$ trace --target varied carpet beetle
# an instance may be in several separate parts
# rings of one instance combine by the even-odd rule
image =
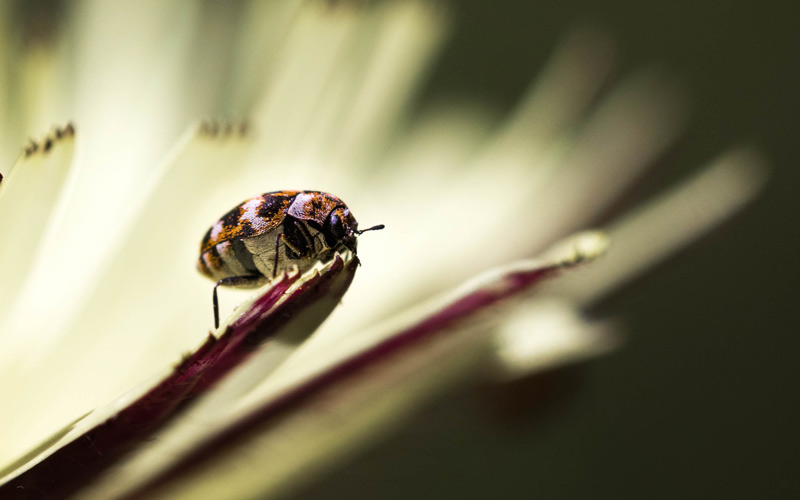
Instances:
[[[275,191],[248,199],[221,217],[208,231],[201,242],[197,267],[202,274],[216,281],[213,293],[215,328],[219,325],[217,290],[218,285],[254,288],[262,285],[279,274],[296,265],[302,273],[318,263],[331,259],[337,251],[349,250],[356,254],[357,236],[366,231],[384,229],[382,224],[358,231],[358,223],[344,202],[334,195],[317,191]]]

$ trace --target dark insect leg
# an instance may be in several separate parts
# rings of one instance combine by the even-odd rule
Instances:
[[[275,243],[275,249],[274,256],[273,269],[272,278],[274,279],[276,276],[278,267],[279,253],[279,247],[281,239],[282,233],[280,236],[276,238]]]
[[[218,281],[215,285],[213,291],[213,306],[215,330],[219,328],[219,311],[217,287],[221,285],[226,286],[235,286],[248,284],[252,284],[260,279],[260,276],[250,275],[246,275],[244,276],[236,276],[224,278]]]
[[[315,246],[314,239],[311,235],[306,225],[304,224],[298,224],[297,227],[299,231],[305,240],[306,242],[306,247],[308,251],[312,251],[316,248]]]
[[[289,241],[284,233],[281,233],[278,238],[293,254],[293,258],[299,258],[305,255],[307,253],[293,243]]]
[[[286,232],[287,236],[294,240],[296,245],[302,247],[307,250],[314,248],[312,239],[311,239],[305,223],[300,221],[296,221],[291,227],[291,235],[288,230]]]
[[[281,233],[276,239],[275,244],[275,253],[273,265],[273,278],[275,278],[277,274],[278,267],[279,255],[280,244],[283,243],[287,247],[288,251],[292,252],[296,258],[302,257],[305,253],[299,248],[289,241],[286,236],[285,233]]]

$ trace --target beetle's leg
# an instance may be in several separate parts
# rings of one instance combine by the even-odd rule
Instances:
[[[298,248],[295,244],[290,243],[286,236],[284,232],[279,235],[279,239],[296,257],[294,258],[298,258],[304,256],[305,254],[302,249]]]
[[[275,278],[277,274],[279,255],[280,244],[282,243],[291,251],[298,256],[302,256],[303,254],[301,250],[287,240],[285,233],[281,233],[276,239],[275,246],[275,253],[273,267],[273,278]]]
[[[305,223],[301,223],[296,226],[299,232],[304,239],[306,244],[306,248],[310,250],[310,251],[314,251],[316,247],[315,244],[314,239],[311,235]]]
[[[219,309],[217,287],[221,285],[226,286],[235,286],[247,284],[251,284],[259,280],[262,277],[255,275],[247,275],[243,276],[236,276],[224,278],[218,281],[213,288],[213,306],[215,330],[219,328]]]
[[[279,255],[279,247],[281,238],[284,234],[282,233],[275,239],[275,250],[274,254],[273,271],[272,276],[273,280],[276,277],[278,265]]]

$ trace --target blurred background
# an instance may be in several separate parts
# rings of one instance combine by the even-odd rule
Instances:
[[[789,2],[682,0],[661,3],[624,0],[536,1],[457,1],[454,36],[433,75],[422,102],[457,96],[482,99],[509,110],[563,34],[578,23],[606,30],[617,42],[621,73],[655,64],[679,76],[690,90],[692,112],[684,137],[635,196],[643,198],[676,181],[734,144],[750,143],[764,151],[772,166],[772,178],[762,197],[734,222],[602,305],[597,314],[623,317],[628,331],[627,344],[616,353],[592,362],[555,390],[570,396],[549,403],[545,417],[524,410],[511,419],[487,406],[486,394],[467,393],[428,410],[392,439],[308,491],[301,498],[395,499],[666,498],[800,498],[800,432],[798,308],[800,160],[796,147],[800,112],[800,47],[796,6]]]

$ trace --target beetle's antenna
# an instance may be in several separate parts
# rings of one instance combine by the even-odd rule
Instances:
[[[365,232],[377,230],[381,230],[385,228],[385,225],[381,224],[379,224],[366,229],[361,230],[357,230],[354,232],[358,235],[359,235]]]

